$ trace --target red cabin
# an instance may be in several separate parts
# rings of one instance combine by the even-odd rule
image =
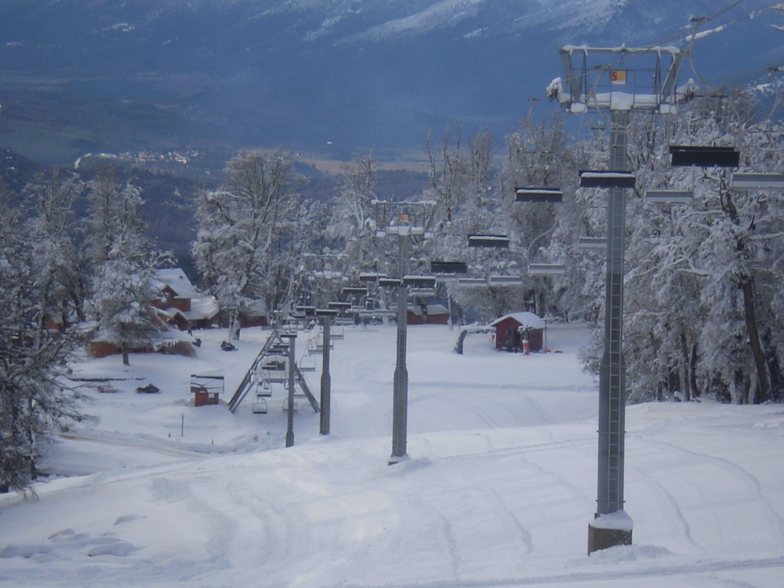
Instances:
[[[544,336],[545,320],[530,312],[519,312],[506,315],[495,320],[491,325],[495,330],[495,349],[516,352],[524,350],[524,341],[528,341],[528,349],[533,352],[542,350]]]

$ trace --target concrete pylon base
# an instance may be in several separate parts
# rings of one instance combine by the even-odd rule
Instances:
[[[588,554],[601,550],[620,545],[632,545],[632,531],[613,529],[603,529],[594,527],[589,524],[588,545]]]
[[[403,454],[405,455],[399,456],[392,455],[388,460],[388,465],[393,465],[410,460],[409,456],[407,454]]]
[[[599,515],[588,525],[588,555],[594,552],[616,546],[628,545],[632,544],[632,521],[624,511],[620,511],[607,515]]]

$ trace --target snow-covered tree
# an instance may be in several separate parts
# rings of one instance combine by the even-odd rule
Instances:
[[[627,200],[627,241],[625,311],[625,350],[631,399],[646,400],[677,392],[687,399],[706,395],[735,402],[759,402],[781,397],[781,308],[779,299],[784,215],[780,194],[767,190],[749,191],[732,190],[730,180],[733,170],[725,168],[672,168],[669,163],[669,144],[733,146],[741,152],[740,171],[768,172],[782,169],[781,124],[757,120],[753,100],[742,91],[727,98],[714,97],[695,101],[674,117],[635,116],[629,128],[629,157],[637,178],[637,189]],[[642,199],[645,190],[693,190],[695,197],[693,205],[653,206]],[[590,219],[589,207],[585,207],[584,219]]]
[[[296,227],[295,238],[290,247],[291,265],[295,270],[292,282],[292,298],[296,299],[297,304],[326,308],[330,301],[340,300],[339,296],[344,283],[343,279],[346,271],[348,256],[340,252],[342,243],[331,236],[331,226],[334,210],[333,202],[317,200],[302,203],[294,223]]]
[[[562,118],[558,116],[535,125],[531,120],[524,120],[516,131],[507,137],[508,154],[504,174],[504,191],[512,203],[509,209],[509,223],[511,231],[519,241],[524,297],[530,310],[543,316],[550,313],[566,314],[570,303],[565,304],[564,293],[578,282],[569,253],[575,242],[578,230],[572,211],[577,178],[577,158],[580,152],[569,145]],[[514,203],[514,189],[528,187],[556,189],[564,192],[563,204],[543,203]],[[526,270],[530,263],[563,263],[567,272],[564,276],[545,277],[529,276]]]
[[[256,300],[264,300],[268,313],[281,309],[290,301],[292,268],[285,254],[291,242],[293,226],[292,221],[299,200],[295,191],[299,178],[292,173],[290,160],[280,151],[255,150],[237,155],[227,165],[227,178],[221,189],[204,191],[198,198],[196,216],[198,224],[198,235],[193,247],[195,261],[206,285],[216,297],[221,307],[228,313],[230,338],[235,339],[239,336],[240,315]]]
[[[378,165],[371,153],[354,160],[350,165],[346,165],[340,175],[340,182],[328,231],[336,250],[340,250],[348,262],[346,269],[355,278],[362,272],[388,273],[390,257],[387,245],[384,241],[376,236],[376,218],[377,208],[374,204],[377,198],[375,191],[377,169]]]
[[[711,313],[717,313],[721,318],[715,321],[716,326],[724,321],[730,330],[721,338],[725,352],[734,352],[740,357],[731,363],[737,369],[732,380],[723,372],[723,380],[730,384],[735,401],[762,402],[772,399],[775,385],[779,396],[783,382],[771,382],[771,368],[780,362],[774,334],[782,328],[782,317],[775,315],[772,298],[780,286],[783,275],[774,271],[784,249],[780,235],[784,229],[784,209],[781,204],[781,194],[765,190],[747,192],[731,190],[727,171],[707,173],[705,181],[712,186],[711,195],[717,213],[705,222],[709,227],[699,251],[701,264],[708,270],[709,277],[702,296]],[[784,161],[779,137],[781,130],[743,120],[732,120],[725,132],[734,138],[737,146],[742,153],[742,167],[756,171],[779,170]],[[719,341],[704,341],[707,354],[718,353],[713,368],[724,371],[727,361],[722,361]]]
[[[468,165],[465,154],[461,150],[461,137],[460,133],[453,135],[448,132],[443,135],[438,151],[432,143],[432,138],[428,136],[425,145],[425,154],[428,159],[429,179],[430,184],[426,192],[427,196],[436,202],[436,230],[442,230],[453,221],[454,214],[463,206],[468,188]]]
[[[495,156],[493,138],[489,133],[480,132],[469,141],[468,148],[464,150],[460,136],[444,135],[439,152],[429,142],[425,145],[430,167],[430,184],[423,198],[435,201],[435,215],[432,222],[434,237],[427,245],[427,254],[430,259],[448,261],[465,261],[472,276],[486,278],[492,275],[508,275],[520,272],[518,247],[515,242],[509,250],[473,248],[468,247],[469,234],[509,234],[508,200],[503,193],[499,166]],[[447,286],[448,291],[461,308],[472,307],[478,310],[483,320],[489,320],[519,307],[520,288],[494,287],[466,287],[452,283]]]
[[[40,264],[36,262],[34,249],[30,245],[34,233],[20,207],[13,204],[6,190],[0,188],[0,492],[26,488],[36,474],[36,463],[54,426],[66,419],[80,419],[72,397],[58,377],[62,372],[72,341],[69,334],[45,328],[40,318],[43,308],[42,301],[48,299],[46,280],[42,280]]]
[[[82,182],[75,176],[59,170],[38,176],[25,187],[23,195],[30,206],[32,236],[31,244],[40,286],[38,290],[42,295],[40,321],[48,319],[59,325],[64,330],[74,323],[85,320],[85,301],[89,294],[89,268],[83,248],[79,243],[81,235],[74,210],[74,206],[85,190]]]
[[[105,170],[88,184],[89,230],[88,247],[93,265],[92,300],[94,310],[100,326],[100,337],[116,344],[121,350],[123,364],[129,364],[129,349],[149,346],[155,334],[165,328],[150,305],[155,295],[153,280],[155,269],[171,263],[170,255],[155,250],[147,236],[141,210],[143,202],[140,188],[129,182],[122,184],[118,182],[112,170]]]

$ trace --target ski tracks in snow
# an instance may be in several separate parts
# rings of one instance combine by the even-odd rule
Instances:
[[[631,471],[645,479],[645,489],[653,489],[663,507],[667,518],[678,520],[684,537],[690,543],[696,546],[706,542],[726,541],[731,534],[733,517],[741,516],[747,519],[751,517],[758,521],[759,540],[765,543],[780,544],[784,539],[784,519],[767,497],[760,479],[747,468],[729,458],[714,454],[722,451],[721,443],[717,443],[715,450],[710,453],[686,448],[669,441],[664,441],[643,435],[632,439],[633,453],[644,449],[661,456],[658,462],[663,464],[661,471],[645,472],[635,467]],[[699,534],[682,513],[678,505],[697,502],[715,512],[710,528],[701,529]],[[756,513],[745,510],[749,504],[758,505]],[[636,443],[645,444],[635,448]],[[727,444],[731,445],[731,441],[723,440]],[[721,492],[711,492],[720,488]]]
[[[536,575],[511,577],[466,579],[451,581],[422,582],[408,583],[341,584],[341,588],[499,588],[529,586],[578,586],[594,588],[605,588],[609,586],[659,588],[667,583],[666,579],[684,576],[704,579],[703,586],[749,588],[755,588],[758,584],[748,583],[739,578],[743,573],[753,570],[784,568],[784,556],[760,559],[746,559],[714,561],[704,561],[697,563],[674,564],[663,566],[652,564],[644,569],[585,569],[569,573],[546,575]]]

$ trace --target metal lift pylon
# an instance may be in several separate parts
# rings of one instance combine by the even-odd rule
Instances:
[[[560,51],[566,77],[553,80],[547,90],[549,98],[558,101],[567,112],[578,113],[609,111],[611,126],[609,171],[596,174],[582,173],[581,187],[608,188],[607,212],[608,226],[605,301],[605,329],[604,352],[600,366],[598,454],[597,509],[589,526],[588,553],[618,545],[630,545],[632,541],[632,520],[624,510],[626,370],[623,353],[623,318],[625,234],[625,211],[626,191],[634,186],[635,178],[629,171],[627,148],[627,129],[632,111],[643,111],[665,114],[675,113],[679,103],[691,97],[694,87],[692,82],[677,88],[677,81],[683,54],[676,47],[630,48],[593,48],[582,46],[565,46]]]

